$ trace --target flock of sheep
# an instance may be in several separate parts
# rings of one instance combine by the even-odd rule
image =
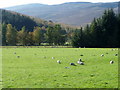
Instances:
[[[84,61],[82,61],[81,57],[77,62],[77,64],[82,65],[84,65]],[[112,60],[108,63],[113,64],[115,62]],[[70,63],[70,65],[75,66],[77,65],[74,63]],[[59,60],[56,61],[58,62],[56,63],[61,64],[61,61]],[[101,57],[104,57],[104,54],[101,54]],[[115,54],[115,56],[118,56],[118,54]],[[17,56],[17,58],[20,58],[20,56]],[[55,59],[55,57],[52,57],[52,59]],[[13,53],[16,54],[16,52]],[[84,56],[82,55],[81,55],[79,56]],[[112,51],[114,50],[113,48]],[[107,52],[106,54],[108,54]]]
[[[78,64],[83,65],[85,64],[83,62],[82,59],[79,59],[77,62]],[[75,63],[70,63],[70,65],[76,66]],[[59,60],[56,61],[58,62],[56,63],[61,64],[61,61]]]
[[[85,61],[82,61],[81,57],[77,62],[77,64],[81,65],[85,65],[84,64],[83,62]],[[115,62],[112,60],[108,63],[113,64]],[[70,65],[76,66],[76,64],[74,63],[70,63]],[[58,62],[56,63],[61,64],[61,61],[59,60],[56,61]],[[105,54],[101,54],[101,57],[105,56],[103,55]],[[118,56],[118,54],[115,54],[115,56]],[[54,59],[54,57],[51,58]],[[82,56],[83,56],[83,55],[82,54]]]
[[[85,65],[84,64],[81,58],[77,61],[77,64],[81,65]],[[112,64],[115,62],[112,60],[111,59],[109,63]],[[59,60],[57,60],[57,63],[61,64],[61,61]],[[70,63],[70,65],[77,66],[73,63]],[[101,54],[101,57],[105,56],[103,55],[105,54]],[[110,49],[113,51],[115,51],[115,49]],[[115,56],[118,56],[118,54],[115,54]],[[84,55],[79,55],[82,56]],[[108,54],[107,52],[106,54]]]

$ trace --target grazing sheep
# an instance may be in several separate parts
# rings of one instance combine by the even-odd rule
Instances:
[[[70,65],[75,66],[77,66],[73,63],[70,63]]]
[[[57,63],[61,64],[61,61],[59,60],[57,60]]]
[[[54,59],[54,57],[51,58]]]
[[[113,64],[115,62],[111,60],[110,63],[111,64]]]
[[[105,56],[103,55],[105,54],[101,54],[101,57]]]

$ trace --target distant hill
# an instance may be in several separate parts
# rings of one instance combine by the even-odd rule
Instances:
[[[37,26],[47,28],[49,26],[53,26],[57,24],[60,24],[65,30],[69,28],[69,29],[73,30],[72,29],[78,28],[79,27],[75,27],[73,26],[60,23],[55,23],[51,21],[42,20],[42,19],[26,15],[22,14],[12,11],[1,9],[0,10],[2,10],[2,23],[8,24],[12,24],[13,27],[16,27],[17,30],[21,30],[22,27],[25,26],[27,31],[33,31],[34,27]]]
[[[45,20],[51,20],[55,22],[58,22],[67,24],[74,25],[78,26],[83,25],[83,26],[92,21],[95,16],[96,18],[101,16],[105,9],[112,8],[113,8],[116,13],[118,9],[118,2],[106,3],[99,3],[83,2],[68,2],[70,3],[65,3],[56,5],[52,5],[38,4],[34,3],[36,4],[29,4],[17,6],[6,8],[5,9],[17,12],[28,15],[33,16],[44,19]]]

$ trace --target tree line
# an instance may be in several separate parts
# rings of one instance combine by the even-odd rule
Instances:
[[[69,31],[69,27],[68,29],[62,29],[64,28],[60,26],[62,25],[57,24],[53,25],[48,25],[47,27],[43,26],[33,26],[35,27],[31,30],[27,30],[30,28],[26,28],[26,25],[21,28],[16,28],[13,24],[9,23],[4,23],[3,21],[2,28],[2,44],[5,45],[13,46],[14,45],[24,45],[22,46],[31,45],[41,45],[44,43],[48,44],[49,45],[66,45],[66,41],[67,42],[74,47],[87,47],[91,48],[96,47],[119,47],[120,45],[119,37],[120,31],[120,14],[115,14],[113,10],[114,9],[107,9],[100,18],[94,18],[94,19],[91,23],[91,24],[84,26],[86,27],[82,27],[79,29],[74,29]]]
[[[12,24],[3,24],[2,27],[2,45],[5,46],[7,45],[8,46],[22,45],[23,46],[34,45],[32,46],[37,45],[41,45],[41,43],[48,43],[50,45],[64,45],[64,44],[66,41],[66,31],[64,30],[62,30],[61,26],[58,24],[57,24],[54,26],[50,26],[47,28],[42,28],[37,26],[35,27],[34,28],[33,32],[27,31],[24,25],[21,30],[18,31],[15,27],[12,26]]]
[[[87,26],[83,29],[84,28],[78,29],[74,32],[74,34],[72,40],[72,46],[75,47],[95,47],[97,48],[106,47],[110,48],[108,47],[120,47],[120,39],[119,41],[120,37],[120,14],[115,14],[113,10],[114,9],[107,9],[109,10],[105,10],[104,15],[103,13],[102,17],[95,19],[94,17],[94,19],[90,25],[85,25]]]

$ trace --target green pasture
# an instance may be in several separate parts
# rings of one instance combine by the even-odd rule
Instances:
[[[0,83],[2,82],[4,88],[117,88],[118,86],[118,56],[114,55],[119,52],[117,48],[113,49],[109,48],[81,48],[29,48],[15,48],[17,47],[9,48],[5,47],[3,48],[2,49],[2,64],[3,62],[2,71],[2,80]],[[78,65],[77,62],[80,57],[83,61],[84,61],[85,65]],[[110,60],[114,60],[114,64],[109,64]],[[57,60],[61,60],[61,64],[57,64]],[[75,66],[71,66],[70,63],[74,63],[77,65]],[[103,58],[100,54],[104,54]],[[1,78],[1,74],[0,72],[0,76]],[[54,57],[54,59],[51,58]]]

